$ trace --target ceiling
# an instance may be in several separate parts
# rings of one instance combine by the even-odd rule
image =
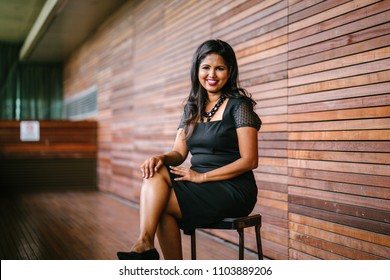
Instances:
[[[116,10],[127,0],[0,0],[0,42],[18,43],[22,45],[20,56],[20,60],[24,61],[47,62],[60,62],[65,60],[71,52],[80,46],[86,39],[91,34]]]

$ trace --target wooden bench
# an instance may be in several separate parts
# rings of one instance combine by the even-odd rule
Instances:
[[[0,120],[0,192],[6,192],[66,190],[72,189],[76,190],[94,190],[97,188],[96,183],[97,153],[97,121],[49,121],[45,120],[39,121],[40,129],[39,141],[22,141],[20,130],[20,121]]]

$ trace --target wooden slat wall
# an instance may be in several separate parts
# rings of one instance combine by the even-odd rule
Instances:
[[[288,152],[289,236],[290,242],[289,257],[293,259],[311,258],[338,259],[390,259],[390,254],[390,176],[390,143],[390,94],[389,72],[390,66],[390,30],[389,25],[390,1],[316,1],[289,1],[289,48],[288,111],[289,133]]]
[[[130,1],[109,19],[67,62],[65,68],[65,95],[70,96],[94,85],[98,86],[99,122],[99,140],[98,163],[99,188],[138,202],[141,182],[138,166],[150,155],[167,151],[171,148],[184,101],[189,91],[189,72],[192,55],[198,45],[208,38],[218,38],[228,41],[236,51],[240,68],[241,85],[250,91],[258,103],[256,109],[263,121],[259,145],[259,166],[255,173],[259,189],[258,203],[255,210],[263,215],[262,235],[265,256],[274,259],[388,258],[389,234],[389,130],[390,86],[389,47],[389,1],[358,0],[354,1],[242,0],[220,1],[140,0]],[[217,236],[236,242],[236,235],[227,231],[215,231]],[[254,235],[250,230],[245,238],[248,249],[255,249]]]
[[[8,192],[31,191],[43,190],[96,189],[96,163],[97,141],[97,125],[96,121],[40,121],[40,140],[35,142],[22,142],[20,139],[20,121],[0,121],[0,192]]]

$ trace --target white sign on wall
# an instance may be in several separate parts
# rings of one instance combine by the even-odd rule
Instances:
[[[39,141],[40,139],[40,125],[39,121],[21,121],[20,124],[20,137],[21,141]]]

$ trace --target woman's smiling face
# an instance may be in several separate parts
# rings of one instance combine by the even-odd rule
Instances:
[[[208,93],[214,94],[219,93],[221,89],[225,86],[229,78],[229,70],[221,56],[213,53],[207,55],[200,64],[198,74],[198,78],[201,85],[205,88]]]

